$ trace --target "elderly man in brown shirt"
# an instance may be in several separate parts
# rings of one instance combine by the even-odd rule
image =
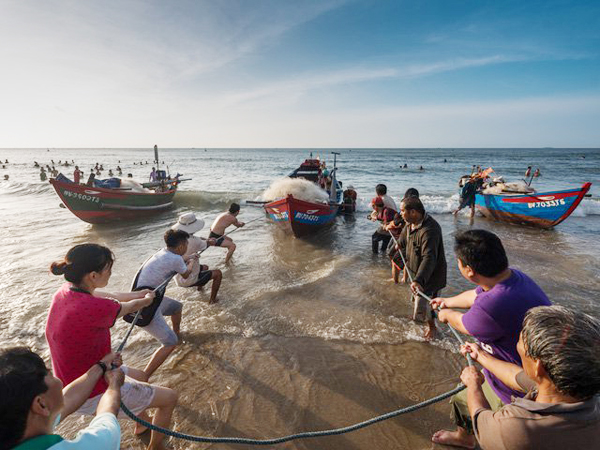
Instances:
[[[495,412],[491,411],[481,389],[483,376],[474,366],[464,369],[461,378],[468,390],[468,406],[473,422],[477,439],[482,449],[487,450],[555,449],[560,450],[588,449],[597,447],[600,433],[600,358],[598,353],[600,346],[600,321],[588,315],[558,306],[543,306],[530,309],[525,318],[517,349],[522,359],[523,367],[496,359],[473,343],[465,344],[460,351],[470,356],[512,388],[528,393],[525,398],[514,398],[512,403]]]

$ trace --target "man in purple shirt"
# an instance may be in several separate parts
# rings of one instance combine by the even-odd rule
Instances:
[[[446,298],[436,298],[431,302],[434,309],[439,307],[438,319],[465,334],[472,336],[478,340],[482,348],[497,359],[519,365],[521,361],[516,348],[524,317],[527,311],[533,307],[551,305],[550,301],[538,285],[530,278],[518,270],[509,268],[507,256],[501,241],[495,234],[484,230],[470,230],[457,235],[455,239],[455,250],[459,270],[464,278],[477,285],[476,289],[466,291],[454,297]],[[440,430],[433,435],[432,441],[441,444],[470,448],[474,448],[476,444],[471,421],[466,402],[466,390],[452,397],[452,417],[457,425],[457,431]],[[502,383],[495,375],[484,369],[485,382],[482,388],[492,408],[499,409],[502,405],[511,403],[511,396],[522,397],[522,393],[514,390]],[[452,308],[469,309],[465,314]]]

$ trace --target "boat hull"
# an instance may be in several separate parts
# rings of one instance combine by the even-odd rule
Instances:
[[[487,218],[505,222],[529,225],[542,228],[552,228],[568,218],[576,208],[590,188],[591,183],[585,183],[581,188],[575,189],[520,195],[476,194],[475,207]]]
[[[75,216],[84,221],[93,224],[111,223],[118,221],[132,220],[159,213],[173,206],[173,198],[177,190],[176,186],[166,192],[152,193],[141,193],[124,190],[100,188],[51,179],[50,182],[63,203]]]
[[[265,204],[264,208],[268,216],[277,224],[297,237],[302,237],[310,235],[320,230],[332,225],[338,212],[338,206],[308,202],[294,198],[291,194],[285,198]]]

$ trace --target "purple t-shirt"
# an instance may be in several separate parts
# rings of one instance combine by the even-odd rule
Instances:
[[[501,360],[520,365],[521,361],[516,348],[524,317],[528,310],[537,306],[547,306],[551,304],[547,296],[533,280],[523,273],[515,269],[511,269],[512,273],[508,279],[495,285],[491,290],[485,291],[479,286],[476,290],[477,295],[473,306],[462,316],[462,322],[467,331],[481,343],[483,348],[497,358]],[[494,391],[505,404],[509,404],[512,396],[523,397],[522,393],[513,390],[506,386],[491,373],[484,369],[486,379]]]

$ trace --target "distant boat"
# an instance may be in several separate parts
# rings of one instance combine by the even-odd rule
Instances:
[[[317,203],[296,199],[291,193],[284,198],[275,200],[264,205],[265,211],[273,221],[297,237],[307,236],[329,226],[334,222],[337,215],[342,201],[343,191],[340,184],[336,178],[336,169],[334,161],[334,168],[332,172],[332,190],[329,203]],[[307,159],[293,172],[289,176],[293,178],[304,178],[316,184],[321,176],[320,159]]]
[[[490,194],[480,193],[476,194],[475,204],[477,209],[487,218],[506,222],[530,225],[543,228],[551,228],[559,224],[568,218],[578,206],[591,187],[591,183],[587,182],[581,188],[555,191],[527,193],[505,192],[498,194]]]

